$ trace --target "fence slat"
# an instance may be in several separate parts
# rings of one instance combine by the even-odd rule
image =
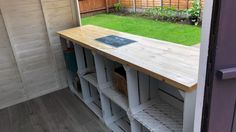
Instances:
[[[79,1],[80,11],[82,13],[87,13],[96,11],[107,10],[107,12],[109,8],[113,7],[113,5],[118,1],[116,0],[77,0]]]
[[[174,7],[179,10],[189,9],[192,5],[190,4],[191,3],[189,2],[193,0],[137,0],[135,5],[133,4],[131,4],[135,1],[133,0],[120,0],[121,3],[123,7],[128,8],[134,8],[132,9],[139,8],[143,9],[147,8],[162,7],[168,6],[166,7]],[[204,1],[205,0],[201,0],[201,5],[203,9]],[[134,7],[135,6],[137,7]]]
[[[189,9],[192,5],[189,2],[193,0],[77,0],[79,1],[80,9],[81,13],[83,14],[97,11],[106,10],[108,11],[109,8],[113,7],[113,6],[116,2],[120,2],[122,6],[123,7],[128,8],[132,8],[135,13],[136,9],[142,9],[158,7],[166,7],[164,6],[170,7],[174,7],[179,10]],[[204,0],[201,0],[201,6],[203,9],[204,4]]]

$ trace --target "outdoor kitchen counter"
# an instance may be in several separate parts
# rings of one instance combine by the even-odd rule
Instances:
[[[71,41],[81,46],[91,50],[96,53],[104,56],[114,61],[116,61],[124,65],[134,68],[134,69],[151,76],[185,92],[191,92],[196,89],[197,85],[199,58],[200,52],[198,48],[187,46],[180,45],[168,42],[161,41],[143,37],[129,34],[91,25],[87,25],[58,32],[61,37]],[[117,48],[100,42],[95,39],[108,36],[109,35],[114,35],[136,41],[136,42]]]

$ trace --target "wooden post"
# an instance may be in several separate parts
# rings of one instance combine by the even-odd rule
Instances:
[[[109,0],[104,1],[106,2],[106,12],[109,13]]]
[[[180,5],[180,0],[178,0],[178,5],[177,6],[179,11],[179,5],[180,7],[179,3]]]
[[[189,0],[187,0],[187,9],[189,9]]]
[[[77,2],[75,2],[76,4],[76,8],[77,12],[76,10],[77,16],[77,22],[79,26],[82,26],[81,17],[80,5],[78,0],[74,0]]]
[[[163,0],[161,0],[161,8],[163,8]]]
[[[196,90],[190,93],[185,93],[184,106],[184,112],[183,127],[183,132],[193,132],[194,124],[195,109],[196,101]]]
[[[133,11],[136,12],[136,0],[133,0]]]
[[[139,91],[139,85],[138,78],[139,74],[138,76],[138,71],[135,70],[129,67],[125,66],[124,67],[126,71],[127,80],[128,92],[128,97],[130,98],[128,98],[130,110],[131,114],[136,113],[134,112],[135,106],[136,108],[139,104],[140,106]],[[139,123],[135,120],[131,118],[130,120],[131,126],[131,131],[134,132],[141,132],[141,124]]]

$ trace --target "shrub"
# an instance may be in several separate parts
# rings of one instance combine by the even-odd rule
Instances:
[[[197,0],[193,0],[195,1],[192,1],[192,7],[191,8],[187,10],[187,13],[189,16],[190,23],[193,25],[198,25],[199,21],[200,23],[201,8],[200,2],[197,1]]]
[[[197,0],[193,0],[195,1],[192,1],[192,7],[191,8],[187,10],[187,12],[191,17],[195,17],[199,18],[200,16],[201,11],[201,7],[200,2],[197,2]]]
[[[114,6],[114,8],[116,12],[120,12],[122,8],[122,7],[121,3],[115,3]]]
[[[181,10],[176,10],[175,8],[171,7],[158,7],[154,8],[146,9],[144,14],[147,16],[151,17],[155,19],[168,21],[172,21],[174,22],[182,20],[183,19],[187,17],[185,16],[187,16],[185,11]]]

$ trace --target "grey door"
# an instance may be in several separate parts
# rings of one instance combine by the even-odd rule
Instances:
[[[211,39],[208,62],[207,78],[206,83],[206,89],[204,103],[204,111],[202,129],[203,132],[236,132],[236,114],[235,116],[236,108],[236,7],[236,0],[215,0],[214,5],[213,18],[211,30]]]

